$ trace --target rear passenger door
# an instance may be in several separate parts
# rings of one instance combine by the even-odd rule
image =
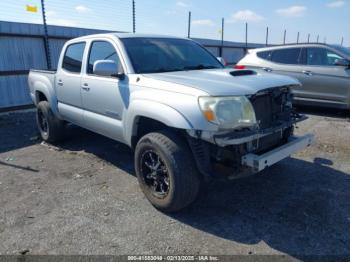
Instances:
[[[122,118],[124,109],[127,105],[129,97],[129,91],[127,83],[127,79],[121,80],[116,77],[111,77],[95,75],[93,72],[94,63],[98,60],[112,60],[117,64],[120,69],[119,72],[123,72],[123,68],[115,44],[109,40],[95,40],[90,43],[86,66],[83,74],[81,86],[83,109],[84,107],[84,123],[89,129],[106,136],[121,141],[123,140]]]
[[[303,48],[302,55],[302,64],[300,70],[303,74],[301,80],[304,86],[303,86],[308,98],[314,99],[316,103],[322,103],[330,105],[339,106],[347,104],[347,99],[350,92],[350,81],[349,74],[345,67],[335,65],[335,61],[344,57],[325,47],[309,47]]]
[[[302,49],[298,47],[299,48],[289,48],[277,49],[269,51],[267,59],[268,59],[272,62],[265,69],[265,71],[269,71],[275,73],[289,76],[297,79],[301,81],[303,77],[302,73],[300,69],[301,53]],[[293,93],[297,96],[304,96],[305,90],[301,87],[295,87]]]
[[[55,81],[56,92],[58,101],[58,107],[61,115],[67,120],[73,123],[81,125],[83,121],[83,113],[80,87],[81,77],[82,64],[86,42],[80,42],[68,45],[65,50],[61,63],[57,71]]]

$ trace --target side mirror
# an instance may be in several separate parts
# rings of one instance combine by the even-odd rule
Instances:
[[[93,69],[93,73],[100,76],[111,76],[116,77],[120,79],[124,79],[124,75],[125,76],[123,72],[118,72],[118,66],[114,61],[110,60],[98,60],[94,62]]]
[[[334,65],[339,66],[350,67],[350,61],[346,59],[336,59]]]
[[[222,64],[225,66],[227,65],[226,60],[225,62],[224,58],[220,57],[217,57],[217,60]]]

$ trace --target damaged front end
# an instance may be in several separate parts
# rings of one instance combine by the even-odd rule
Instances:
[[[200,172],[207,178],[218,177],[225,177],[231,179],[253,174],[279,161],[293,153],[302,149],[311,144],[313,138],[310,134],[302,138],[295,138],[293,134],[295,124],[306,119],[306,117],[295,112],[292,106],[292,95],[290,91],[290,86],[275,88],[264,90],[248,97],[254,109],[256,118],[256,126],[249,128],[243,128],[235,130],[226,130],[215,132],[192,130],[187,131],[188,142],[194,154],[196,162]]]

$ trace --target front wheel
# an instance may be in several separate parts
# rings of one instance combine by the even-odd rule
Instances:
[[[155,133],[150,133],[141,138],[136,147],[135,154],[135,167],[138,180],[141,188],[148,200],[158,209],[165,212],[174,212],[184,208],[193,202],[196,198],[198,194],[200,186],[200,178],[194,163],[192,155],[185,141],[173,132],[167,130]]]
[[[53,113],[48,102],[46,101],[42,101],[38,103],[37,108],[37,112],[36,116],[37,124],[41,137],[45,142],[53,143],[58,141],[62,139],[64,131],[64,122],[56,117]]]

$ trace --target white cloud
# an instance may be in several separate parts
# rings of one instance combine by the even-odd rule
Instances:
[[[183,8],[188,7],[188,4],[184,3],[186,2],[179,1],[177,3],[176,1],[176,6],[181,7],[185,7]]]
[[[264,18],[264,17],[258,14],[251,10],[247,9],[248,10],[242,10],[235,12],[237,13],[232,14],[231,18],[227,21],[230,22],[236,22],[240,21],[247,22],[259,22],[265,19]]]
[[[59,18],[59,16],[56,11],[50,10],[46,12],[47,18],[47,22],[49,25],[53,25],[66,26],[73,27],[77,26],[77,23],[75,21],[68,19]],[[42,23],[42,20],[41,21]]]
[[[333,8],[337,8],[342,7],[345,3],[345,1],[341,0],[336,0],[338,1],[334,1],[327,4],[328,7]]]
[[[91,9],[83,5],[79,5],[75,7],[75,10],[79,13],[88,13],[92,11]]]
[[[72,27],[76,27],[77,25],[78,24],[74,21],[66,19],[52,18],[54,19],[48,19],[48,22],[47,23],[52,25],[56,25]]]
[[[307,8],[304,6],[300,6],[294,5],[296,6],[291,6],[287,8],[282,9],[278,9],[275,11],[278,15],[286,17],[300,17],[305,15]]]
[[[47,17],[54,16],[55,16],[58,14],[54,11],[50,11],[52,10],[48,11],[47,10],[46,15]]]
[[[166,14],[169,15],[176,15],[184,12],[189,5],[185,2],[181,1],[177,1],[174,7],[175,8],[172,8],[166,11]]]
[[[199,20],[194,20],[192,21],[192,25],[197,26],[214,26],[215,24],[212,20],[208,19],[201,19]]]

